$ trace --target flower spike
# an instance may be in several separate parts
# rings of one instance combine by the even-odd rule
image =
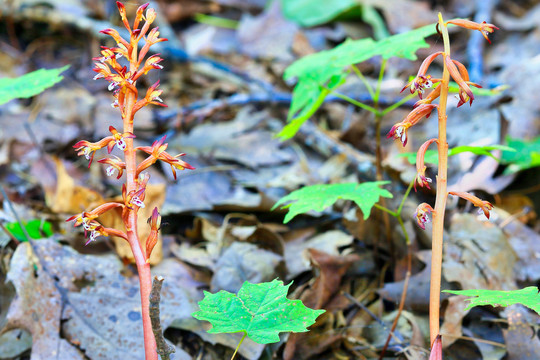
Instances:
[[[479,198],[469,193],[465,192],[449,192],[450,195],[453,195],[458,196],[470,202],[475,206],[479,208],[477,213],[481,214],[483,213],[486,217],[488,220],[490,217],[490,212],[493,208],[493,206],[490,202],[482,200]]]

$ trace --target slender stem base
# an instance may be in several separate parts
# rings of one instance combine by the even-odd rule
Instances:
[[[438,145],[438,167],[436,200],[433,215],[432,242],[432,255],[430,285],[430,300],[429,313],[430,335],[430,344],[432,345],[439,334],[440,308],[440,297],[442,268],[444,218],[447,196],[447,170],[448,148],[446,137],[446,128],[447,118],[446,111],[448,94],[449,72],[445,64],[443,72],[441,84],[441,91],[438,109],[438,124],[439,128]],[[450,56],[450,46],[447,28],[439,12],[439,28],[443,36],[444,50],[443,56]]]
[[[137,265],[139,277],[142,311],[143,329],[144,333],[145,355],[145,360],[158,360],[157,348],[155,338],[152,329],[149,310],[149,298],[151,290],[151,279],[150,264],[148,263]]]

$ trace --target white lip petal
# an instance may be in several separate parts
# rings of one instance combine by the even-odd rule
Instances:
[[[126,148],[126,144],[124,140],[122,139],[116,141],[116,144],[120,150],[124,151]]]
[[[116,169],[111,165],[112,166],[107,167],[106,172],[107,176],[110,176],[114,175]]]
[[[131,202],[135,205],[141,208],[144,208],[145,206],[145,204],[136,196],[134,197],[133,198]]]

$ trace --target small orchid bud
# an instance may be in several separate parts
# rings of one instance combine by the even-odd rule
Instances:
[[[149,5],[149,3],[146,3],[138,7],[134,21],[133,27],[134,31],[133,31],[135,34],[135,30],[138,29],[138,26],[143,17],[143,14],[146,9]]]
[[[146,21],[149,25],[153,23],[156,18],[157,15],[155,9],[151,8],[148,8],[145,15],[145,19]]]
[[[128,42],[121,37],[117,30],[109,28],[108,29],[102,30],[99,32],[110,36],[116,41],[116,42],[119,46],[122,45],[126,47],[129,45]]]
[[[127,15],[126,10],[123,4],[119,1],[116,2],[120,14],[124,25],[129,32],[131,33],[131,29],[129,23],[127,19]]]
[[[490,202],[482,200],[479,198],[469,193],[465,192],[449,192],[450,195],[453,195],[458,196],[470,202],[475,206],[479,208],[478,211],[479,214],[484,214],[488,220],[490,217],[490,212],[493,208],[493,206]]]
[[[146,252],[147,262],[149,259],[152,251],[157,242],[158,238],[158,232],[160,229],[161,221],[161,217],[158,211],[157,207],[153,208],[152,216],[148,219],[148,223],[151,229],[146,242]]]
[[[419,226],[424,230],[425,230],[425,224],[426,224],[432,221],[431,220],[428,215],[435,211],[434,210],[430,205],[426,203],[419,204],[414,215],[416,219]]]

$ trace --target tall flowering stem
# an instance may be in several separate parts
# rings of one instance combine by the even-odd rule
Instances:
[[[415,79],[405,86],[402,91],[409,87],[412,94],[417,92],[420,99],[415,105],[414,109],[404,120],[393,126],[387,136],[401,141],[404,146],[407,142],[407,130],[429,115],[436,108],[438,112],[438,138],[426,141],[420,148],[417,154],[417,175],[415,181],[415,191],[417,186],[430,188],[431,179],[427,178],[424,157],[427,149],[431,144],[436,143],[438,148],[438,173],[436,179],[436,199],[434,207],[426,203],[420,204],[416,210],[415,217],[420,227],[425,230],[425,224],[431,221],[429,216],[433,217],[432,238],[432,251],[429,322],[430,326],[430,337],[432,348],[430,359],[442,359],[442,348],[439,330],[441,278],[442,270],[444,216],[448,194],[447,189],[447,181],[448,149],[446,129],[447,119],[446,113],[450,76],[459,85],[459,107],[468,102],[472,105],[474,98],[470,86],[481,87],[469,81],[469,77],[466,66],[451,58],[449,37],[447,28],[447,24],[454,24],[468,29],[481,31],[486,40],[488,35],[498,28],[492,24],[478,23],[466,20],[452,20],[445,22],[439,12],[438,30],[443,39],[444,51],[435,53],[427,57],[422,64]],[[473,203],[488,218],[493,205],[468,193],[456,192],[449,193],[458,196]],[[443,56],[443,73],[441,78],[434,78],[426,73],[433,60],[439,56]],[[432,91],[424,98],[422,96],[426,89],[431,88],[434,83],[438,83]],[[438,105],[431,104],[438,98]]]
[[[145,207],[145,193],[150,174],[143,171],[158,161],[169,163],[176,179],[176,170],[193,169],[191,165],[178,159],[182,154],[172,156],[166,152],[165,137],[151,147],[142,147],[134,148],[134,117],[137,111],[150,104],[164,106],[161,96],[162,90],[158,90],[159,81],[148,88],[144,97],[138,98],[137,80],[151,70],[164,68],[159,64],[162,60],[157,54],[146,57],[151,46],[156,43],[168,40],[159,37],[158,27],[149,29],[156,17],[156,11],[145,4],[137,9],[133,25],[130,25],[125,7],[121,2],[116,2],[123,23],[130,35],[129,39],[123,39],[115,29],[106,29],[100,32],[111,36],[116,41],[116,47],[102,47],[101,56],[97,57],[94,70],[97,74],[94,79],[106,79],[109,83],[109,90],[113,92],[114,101],[111,106],[119,109],[123,122],[123,133],[112,127],[108,127],[112,135],[95,142],[80,141],[74,146],[79,155],[84,155],[91,163],[97,151],[104,148],[110,153],[115,147],[123,153],[123,159],[116,157],[99,159],[99,163],[108,165],[106,172],[110,177],[118,171],[118,180],[125,172],[126,180],[122,187],[123,202],[102,204],[93,210],[74,215],[67,220],[75,220],[75,226],[83,225],[86,235],[90,234],[87,244],[93,241],[99,236],[115,236],[126,240],[131,248],[139,276],[145,351],[145,360],[158,360],[158,354],[149,314],[149,299],[151,288],[150,256],[157,241],[160,222],[160,215],[156,207],[148,221],[150,233],[147,239],[141,242],[138,235],[138,210]],[[124,231],[104,227],[97,220],[100,215],[113,208],[121,208]],[[141,164],[137,164],[136,151],[150,155]],[[144,39],[144,44],[139,52],[138,45]]]
[[[444,218],[447,196],[447,181],[448,147],[446,130],[447,116],[446,112],[450,74],[445,61],[441,82],[438,112],[438,139],[437,143],[438,151],[438,173],[436,179],[436,188],[437,188],[435,205],[433,213],[432,242],[432,263],[430,281],[430,300],[429,313],[430,335],[430,344],[434,344],[436,339],[439,334],[440,297],[442,269],[443,239]],[[447,26],[444,22],[440,12],[438,26],[443,38],[444,50],[443,57],[450,57],[450,44]]]

